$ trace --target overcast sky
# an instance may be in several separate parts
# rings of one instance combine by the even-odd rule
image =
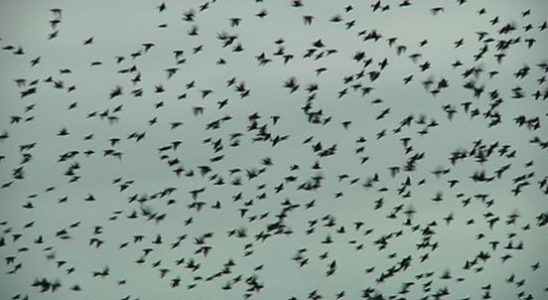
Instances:
[[[371,296],[432,299],[446,289],[449,299],[479,299],[487,293],[494,299],[547,299],[547,293],[548,150],[547,24],[548,6],[545,1],[411,1],[407,7],[396,1],[165,1],[21,1],[0,1],[0,255],[0,299],[32,299],[292,299],[324,298],[359,299],[369,289]],[[399,267],[408,257],[409,267]]]

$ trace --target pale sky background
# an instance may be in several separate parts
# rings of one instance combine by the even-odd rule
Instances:
[[[396,295],[402,299],[432,299],[439,289],[448,289],[448,299],[479,299],[488,291],[493,299],[548,299],[547,230],[536,218],[548,214],[548,172],[547,148],[531,142],[535,137],[548,143],[546,94],[545,71],[548,28],[541,31],[548,9],[546,1],[444,1],[413,1],[411,6],[400,7],[398,1],[382,1],[380,6],[391,5],[387,11],[372,11],[372,1],[302,1],[303,7],[291,7],[292,1],[208,1],[208,10],[198,10],[207,1],[165,1],[166,10],[158,12],[159,1],[22,1],[0,1],[0,135],[0,181],[0,257],[0,299],[143,299],[242,299],[248,287],[244,280],[254,275],[264,288],[251,299],[307,299],[313,291],[329,300],[345,290],[344,299],[358,299],[368,287],[387,298]],[[293,234],[275,235],[260,243],[254,237],[276,221],[286,199],[300,206],[287,213],[284,224]],[[257,131],[248,131],[248,117],[256,112],[272,137],[289,135],[274,147],[271,142],[252,142]],[[479,139],[485,149],[493,145],[493,153],[484,164],[469,156],[452,166],[449,159],[454,151],[471,151]],[[310,108],[331,121],[324,125],[309,123],[303,111],[310,93],[305,90],[311,83],[319,86]],[[496,109],[502,122],[490,128],[484,115],[493,101],[489,94],[496,90],[502,102]],[[377,284],[376,279],[407,256],[412,258],[410,267]],[[412,155],[425,153],[414,171],[403,171],[391,178],[389,167],[402,167]],[[490,182],[475,182],[469,177],[483,169],[488,178],[508,163],[511,168]],[[197,253],[195,239],[210,231],[214,235],[204,243],[212,248],[207,257]],[[157,223],[140,214],[135,220],[126,218],[143,207],[166,218]],[[296,189],[316,175],[323,176],[321,187],[313,192]],[[249,181],[245,171],[264,167],[260,162],[270,156],[272,163],[263,174]],[[498,41],[520,38],[505,51],[500,65],[496,59]],[[444,78],[450,85],[435,96],[424,89],[423,81],[432,80],[431,91]],[[521,115],[539,121],[538,129],[517,126],[513,119]],[[54,293],[30,285],[41,279],[62,284]],[[372,61],[360,79],[356,76],[364,67],[352,58],[360,50]],[[197,200],[206,203],[201,211],[189,208],[192,190],[204,188]],[[311,147],[320,141],[324,150],[336,144],[336,154],[320,158]],[[438,248],[416,249],[428,227],[435,232],[429,241]],[[515,177],[531,174],[519,195],[513,195]],[[467,270],[462,267],[483,251],[491,257]],[[417,122],[422,116],[439,124],[424,135],[417,134],[426,127]],[[218,36],[222,31],[237,37],[233,44],[224,49]],[[294,55],[287,64],[276,54],[278,39],[283,39],[284,53]],[[462,86],[471,80],[485,92],[478,98]],[[282,85],[293,76],[301,86],[292,94]],[[371,81],[367,72],[380,70],[379,63],[386,59],[388,63],[377,80]],[[231,273],[209,280],[232,258]],[[303,57],[319,38],[325,46],[308,58]],[[243,81],[250,95],[242,99],[233,87]],[[397,191],[410,177],[410,197],[404,198]],[[205,125],[230,115],[219,129],[207,130]],[[65,173],[73,163],[79,165],[74,183]],[[248,237],[236,238],[226,233],[234,229],[245,229]],[[292,258],[303,248],[302,258],[309,262],[302,268]],[[218,153],[203,140],[209,138],[224,146]],[[122,159],[102,155],[107,148],[123,153]],[[390,235],[386,248],[379,250],[374,241]],[[175,141],[183,142],[176,150],[157,151]],[[415,117],[409,126],[393,132],[409,115]],[[190,259],[201,265],[194,273],[184,266]],[[473,67],[483,72],[465,79],[462,74]],[[109,95],[116,86],[122,86],[122,95],[109,100]],[[362,39],[373,30],[382,36],[378,41]],[[513,75],[526,65],[531,69],[523,79]],[[365,97],[351,85],[374,88]],[[162,198],[151,196],[171,187],[177,190]],[[448,104],[457,111],[450,121],[443,107]],[[183,21],[183,13],[195,10],[194,22]],[[337,53],[315,59],[318,52],[335,48]],[[178,64],[172,51],[183,50],[184,63]],[[177,177],[173,171],[179,167],[195,175]],[[272,61],[261,67],[256,59],[262,53]],[[409,137],[412,150],[407,154],[400,139]],[[362,186],[377,173],[379,179],[370,189]],[[489,48],[480,61],[473,58],[486,44]],[[516,29],[505,35],[498,30],[511,23]],[[201,177],[198,166],[210,165],[211,172]],[[239,146],[231,146],[233,133],[241,133]],[[148,199],[142,205],[128,200],[134,195]],[[37,93],[21,98],[21,92],[35,86]],[[408,227],[404,210],[416,210]],[[324,216],[332,216],[336,226],[326,228]],[[110,273],[104,278],[92,276],[108,266]],[[405,282],[414,282],[407,294],[399,294]],[[93,237],[104,242],[98,249],[88,244]],[[152,249],[142,264],[135,263],[147,248]],[[523,250],[505,249],[508,243],[523,244]],[[170,246],[181,234],[188,236],[174,249]],[[60,163],[60,156],[73,150],[77,154]],[[133,133],[145,133],[144,140],[127,139]],[[325,276],[333,260],[337,264],[334,275]],[[515,87],[521,87],[524,98],[513,98]],[[168,80],[166,69],[177,66],[178,71]],[[230,18],[241,18],[240,26],[230,27]],[[303,24],[304,15],[314,16],[311,26]],[[431,172],[449,168],[449,173],[438,177]],[[180,287],[170,288],[170,281],[180,277]],[[105,116],[117,116],[117,123],[98,116],[106,111]],[[487,221],[498,216],[500,220],[490,229]],[[204,107],[203,115],[193,115],[194,107]],[[24,179],[15,179],[18,167],[23,169]],[[63,81],[62,89],[44,80]],[[514,224],[506,224],[513,213],[519,215]],[[239,211],[252,199],[244,218]],[[422,73],[419,66],[428,61],[431,67]],[[404,86],[402,79],[413,74],[412,82]],[[119,185],[127,181],[134,182],[121,192]],[[65,228],[70,239],[55,235]],[[389,114],[377,121],[377,115],[389,108]],[[143,235],[143,242],[133,243],[134,235]],[[20,146],[36,143],[32,149],[21,151]],[[269,14],[262,19],[255,15],[264,9]],[[388,217],[397,206],[402,206],[393,219]],[[236,44],[242,44],[243,52],[231,51]],[[227,81],[235,76],[237,84],[227,87]],[[406,46],[406,52],[398,55],[397,46]],[[142,97],[134,97],[131,92],[140,88]],[[434,7],[444,7],[437,15],[430,12]],[[461,103],[472,102],[467,114]],[[228,98],[227,105],[219,109],[218,102]],[[339,100],[338,93],[347,87],[347,94]],[[132,80],[140,72],[141,81],[133,85]],[[221,161],[209,162],[217,155],[225,155]],[[111,138],[120,138],[120,143],[110,146]],[[166,90],[160,94],[154,91],[159,84]],[[155,44],[145,53],[143,43]],[[422,274],[431,272],[433,276],[416,280]],[[295,182],[286,182],[286,176],[296,176]],[[17,79],[25,79],[25,86],[17,86]],[[30,161],[23,163],[25,153],[32,155]],[[462,201],[471,197],[470,205],[463,207]],[[102,226],[102,233],[94,234],[94,227]],[[492,240],[500,243],[494,251],[490,244]],[[463,46],[455,48],[454,43],[462,38]],[[452,214],[454,219],[449,224],[443,219]],[[196,25],[198,35],[187,34]],[[118,72],[135,66],[136,72]],[[443,201],[431,201],[440,192]],[[384,206],[373,209],[381,197]],[[202,99],[201,90],[213,91]],[[318,77],[316,68],[328,69]],[[451,279],[439,278],[449,270]],[[385,129],[386,135],[380,139],[375,136]],[[526,39],[537,41],[529,49]],[[362,144],[355,142],[362,136],[368,141]],[[314,233],[306,233],[315,220]],[[334,243],[321,243],[329,235]],[[172,130],[171,122],[184,123]],[[221,289],[227,283],[233,283],[230,290]],[[416,63],[409,57],[421,53]],[[233,196],[241,193],[241,200],[234,202]],[[160,269],[170,270],[160,279]],[[311,169],[318,160],[322,169]],[[241,177],[241,186],[230,184]],[[314,199],[314,208],[303,208]],[[219,200],[221,209],[210,208]],[[356,231],[354,222],[365,223]],[[69,135],[57,135],[65,127]],[[225,184],[213,184],[221,176]],[[476,197],[486,193],[485,203]],[[60,20],[54,29],[49,21]],[[457,59],[464,65],[451,67]],[[172,167],[166,161],[179,159]],[[449,180],[459,180],[451,189]],[[153,243],[161,234],[162,244]],[[339,15],[342,22],[329,21]],[[469,116],[477,108],[481,115]],[[274,125],[271,116],[281,117]],[[503,264],[501,257],[513,256]],[[96,201],[84,201],[92,194]],[[61,16],[50,10],[62,9]],[[478,41],[479,32],[488,33]],[[274,189],[284,183],[281,193]],[[57,29],[57,37],[47,39]],[[92,44],[82,44],[92,36]],[[431,290],[423,288],[431,280]],[[363,155],[370,158],[360,165]],[[82,291],[70,290],[77,284]],[[390,47],[388,39],[397,38]]]

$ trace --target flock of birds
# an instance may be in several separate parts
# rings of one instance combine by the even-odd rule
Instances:
[[[288,299],[548,299],[547,267],[548,184],[547,83],[548,63],[546,4],[533,4],[517,12],[512,5],[502,14],[493,13],[501,3],[466,0],[446,1],[260,1],[237,2],[209,0],[194,3],[176,2],[117,4],[102,16],[67,5],[45,9],[49,16],[26,31],[1,31],[0,59],[3,69],[0,115],[0,252],[3,259],[0,287],[1,299]],[[25,35],[31,35],[32,45],[19,44]]]

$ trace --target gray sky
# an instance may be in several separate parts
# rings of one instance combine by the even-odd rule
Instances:
[[[318,295],[331,300],[344,290],[344,299],[358,299],[366,288],[385,298],[432,299],[444,288],[451,294],[446,299],[480,299],[487,292],[494,299],[547,299],[546,219],[548,212],[548,175],[546,119],[547,27],[548,5],[543,1],[450,1],[415,1],[401,8],[398,1],[381,1],[377,11],[371,1],[303,1],[301,7],[292,7],[292,1],[165,1],[165,10],[159,11],[160,1],[47,1],[0,1],[0,155],[0,210],[1,298],[27,299],[239,299],[247,295],[254,299],[308,299]],[[249,118],[256,113],[256,128],[264,127],[270,137],[265,141],[253,141],[261,136]],[[61,283],[59,289],[42,291],[33,282]],[[321,176],[320,186],[313,190],[298,188]],[[283,86],[293,76],[299,87],[293,92]],[[423,155],[412,170],[404,170],[410,159]],[[475,181],[472,175],[484,172],[489,181]],[[410,256],[410,267],[399,270],[398,264]],[[223,48],[222,35],[232,36],[232,43]],[[466,155],[452,164],[450,158],[458,151]],[[227,234],[234,229],[247,233],[243,238]],[[264,172],[250,179],[246,174],[263,168]],[[203,247],[211,247],[207,256],[195,252]],[[250,292],[253,280],[264,288]],[[121,95],[110,98],[115,87],[121,87]],[[508,41],[515,41],[505,50],[496,47]],[[121,154],[121,159],[104,154],[105,150]],[[249,95],[243,98],[235,86],[241,86]],[[182,20],[189,11],[194,13],[193,21]],[[303,23],[303,16],[314,16],[310,25]],[[194,200],[189,192],[205,188]],[[201,244],[196,242],[206,233],[213,233]],[[333,146],[334,155],[319,155]],[[255,237],[267,233],[271,235],[262,242]],[[477,98],[467,84],[482,92]],[[388,244],[381,250],[377,242],[385,239]],[[222,273],[229,259],[236,263]],[[241,19],[238,26],[230,26],[233,18]],[[529,125],[517,125],[521,115]],[[108,276],[96,276],[108,266]],[[375,31],[379,40],[365,38]],[[194,272],[188,262],[201,265]],[[267,227],[273,224],[280,226],[278,232]],[[138,142],[131,135],[145,134]],[[201,176],[202,166],[212,170]],[[488,252],[486,262],[477,256]],[[399,125],[410,116],[409,126]],[[392,176],[390,167],[401,170]],[[170,287],[177,278],[181,286]],[[170,78],[168,68],[177,68]],[[198,212],[194,203],[204,203]],[[414,282],[404,293],[404,284]],[[184,235],[176,248],[171,245]],[[334,274],[326,276],[331,264]],[[313,84],[318,91],[306,91]],[[309,122],[316,116],[320,124]],[[270,157],[272,165],[262,163]]]

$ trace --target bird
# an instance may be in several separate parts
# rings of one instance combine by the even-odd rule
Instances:
[[[7,296],[15,300],[41,298],[116,298],[125,300],[186,297],[224,299],[505,299],[512,290],[518,299],[542,299],[548,289],[541,284],[546,264],[540,241],[548,221],[548,181],[541,156],[548,147],[545,131],[548,68],[542,39],[548,24],[538,4],[503,0],[479,5],[465,0],[445,3],[377,0],[371,2],[249,1],[230,3],[214,0],[192,2],[114,3],[108,6],[33,5],[15,2],[1,12],[32,16],[33,23],[14,17],[3,18],[0,58],[3,68],[0,86],[0,250],[6,271],[0,275]]]

